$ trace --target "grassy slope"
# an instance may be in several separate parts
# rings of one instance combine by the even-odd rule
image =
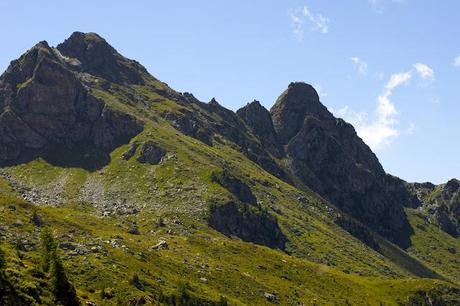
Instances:
[[[431,268],[438,271],[448,278],[458,283],[460,282],[460,275],[459,271],[460,263],[460,238],[455,238],[440,230],[435,226],[426,221],[423,215],[412,209],[407,210],[410,222],[415,232],[415,233],[411,238],[412,244],[408,251],[411,255],[423,261]],[[453,248],[455,252],[449,252],[449,248]]]
[[[117,219],[96,217],[83,211],[73,208],[35,207],[2,195],[0,210],[9,224],[6,236],[10,240],[27,237],[30,242],[35,243],[40,229],[33,226],[30,222],[32,211],[36,210],[47,225],[52,227],[60,241],[90,242],[101,241],[102,250],[81,256],[67,256],[61,250],[70,278],[77,287],[80,297],[100,303],[100,290],[109,288],[115,296],[104,303],[124,303],[134,296],[174,292],[181,281],[189,282],[195,294],[216,300],[222,295],[226,296],[232,304],[264,304],[264,292],[276,293],[281,304],[294,304],[298,302],[306,304],[334,304],[343,305],[346,301],[358,305],[377,305],[381,302],[387,305],[392,305],[405,300],[408,295],[419,289],[428,289],[443,282],[421,279],[386,280],[343,273],[329,267],[293,257],[264,247],[229,239],[209,230],[190,229],[184,234],[184,225],[153,227],[149,233],[146,228],[141,228],[142,235],[126,234],[122,223]],[[3,246],[7,251],[7,274],[15,275],[21,289],[39,287],[40,278],[31,276],[38,266],[38,251],[15,251],[10,243]],[[135,272],[144,283],[145,292],[139,291],[128,282]],[[152,250],[151,246],[160,238],[169,242],[169,250]],[[103,241],[108,241],[114,237],[115,232],[123,238],[122,243],[125,247],[114,247]],[[45,298],[50,295],[46,290],[42,292]]]
[[[30,188],[29,193],[39,194],[38,201],[58,204],[62,208],[37,208],[59,236],[72,232],[72,237],[60,237],[83,243],[111,240],[114,235],[121,235],[127,248],[112,247],[104,242],[105,257],[98,253],[70,258],[65,261],[81,295],[93,300],[99,300],[98,291],[105,287],[113,287],[117,298],[144,294],[130,286],[127,280],[135,272],[148,283],[147,290],[172,292],[182,277],[191,283],[195,293],[216,299],[221,295],[227,296],[233,303],[262,304],[264,292],[277,292],[283,304],[289,301],[302,301],[307,304],[315,300],[320,303],[330,300],[342,305],[346,299],[355,304],[373,303],[378,301],[395,302],[419,287],[432,287],[437,281],[417,279],[395,280],[412,275],[412,268],[404,264],[396,264],[364,245],[334,224],[335,210],[313,194],[307,193],[307,205],[298,202],[298,197],[304,194],[267,173],[225,142],[211,147],[180,133],[158,116],[163,111],[178,112],[182,107],[152,92],[150,88],[145,86],[133,88],[117,87],[117,92],[110,94],[96,89],[93,93],[105,99],[111,106],[134,114],[145,122],[145,130],[132,141],[152,139],[168,151],[168,158],[156,166],[140,164],[136,160],[137,155],[127,161],[121,159],[122,153],[129,149],[129,144],[118,148],[111,155],[111,162],[101,170],[91,172],[78,168],[59,168],[41,160],[3,169],[18,184],[15,188]],[[209,229],[205,220],[209,202],[219,202],[228,198],[230,194],[210,180],[210,173],[224,167],[249,184],[263,206],[276,216],[283,230],[290,240],[288,250],[299,258],[291,257],[277,251],[227,238]],[[12,213],[4,201],[1,214],[6,216],[1,225],[10,228],[15,218],[23,219],[21,225],[12,228],[19,233],[37,233],[29,221],[31,207],[18,205],[18,210]],[[135,207],[143,213],[135,215],[127,214],[103,218],[99,217],[106,209],[103,204],[110,204],[118,202],[120,207]],[[149,249],[161,238],[167,239],[170,250],[153,251]],[[24,262],[26,266],[36,264],[36,252],[26,252]],[[127,96],[135,93],[143,102],[130,107]],[[125,234],[134,222],[139,227],[141,235]],[[164,219],[167,227],[157,227],[158,218]],[[9,188],[7,182],[0,180],[3,193]],[[148,85],[157,88],[165,86],[156,82]],[[316,263],[328,264],[336,270]],[[401,256],[407,260],[405,252]]]

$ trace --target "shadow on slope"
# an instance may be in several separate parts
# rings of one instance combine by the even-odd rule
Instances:
[[[445,278],[434,271],[427,267],[422,263],[408,254],[404,251],[379,235],[375,234],[375,238],[380,248],[380,253],[389,259],[398,266],[414,275],[418,277],[427,278],[446,280]]]
[[[266,211],[259,207],[254,207],[246,204],[238,204],[234,202],[229,202],[222,205],[212,205],[210,208],[210,214],[208,222],[211,227],[227,236],[235,236],[247,242],[251,242],[277,249],[284,250],[287,239],[281,230],[275,217]]]
[[[0,167],[14,166],[30,162],[37,159],[41,158],[51,165],[63,168],[81,168],[91,172],[98,171],[110,163],[110,152],[105,151],[94,147],[93,145],[82,143],[69,148],[63,145],[54,145],[42,150],[31,150],[24,152],[15,160],[11,161],[7,161],[0,163]]]

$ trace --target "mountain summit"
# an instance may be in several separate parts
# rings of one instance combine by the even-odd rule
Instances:
[[[71,36],[62,43],[57,46],[57,50],[66,57],[78,60],[81,70],[85,72],[105,79],[112,82],[121,84],[125,83],[130,84],[144,84],[144,79],[148,74],[145,68],[133,60],[129,60],[122,56],[100,36],[95,33],[88,33],[74,32]]]
[[[83,82],[80,75],[74,72],[73,68],[78,65],[74,58],[64,56],[56,49],[52,48],[45,42],[41,42],[28,51],[19,60],[13,61],[4,74],[0,77],[0,93],[2,110],[0,110],[0,141],[1,147],[0,162],[11,162],[31,158],[37,154],[47,156],[57,148],[73,150],[74,148],[89,145],[102,152],[106,152],[111,150],[128,140],[142,130],[142,124],[133,117],[108,106],[104,101],[95,97]],[[107,50],[115,50],[107,45]],[[79,35],[74,33],[71,38]]]
[[[103,304],[139,305],[144,304],[176,305],[183,302],[187,305],[336,304],[428,305],[433,301],[452,306],[460,301],[459,276],[460,184],[457,179],[438,186],[430,183],[410,183],[386,173],[376,156],[357,134],[353,126],[329,112],[312,86],[301,82],[291,83],[268,111],[259,101],[250,102],[236,112],[226,109],[214,97],[209,103],[201,102],[189,93],[180,93],[154,78],[138,62],[125,58],[97,34],[76,32],[55,48],[41,41],[12,63],[0,78],[0,199],[0,301],[8,305],[63,304],[80,299],[88,305]]]

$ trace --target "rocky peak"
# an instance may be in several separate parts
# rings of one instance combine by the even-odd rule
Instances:
[[[87,146],[88,150],[101,151],[104,157],[97,160],[106,161],[108,153],[118,146],[128,141],[142,130],[142,126],[140,122],[130,115],[111,109],[105,102],[93,96],[88,88],[82,84],[77,74],[73,70],[74,66],[68,65],[67,59],[45,42],[40,42],[28,51],[17,60],[12,62],[7,70],[0,78],[0,164],[7,163],[16,163],[31,159],[37,156],[53,158],[52,153],[57,147],[70,153],[74,153],[74,148],[78,147]],[[89,165],[93,161],[87,160],[79,161],[80,165]],[[90,156],[83,151],[82,157]]]
[[[214,96],[209,102],[210,105],[215,105],[220,106],[220,105],[215,98]]]
[[[71,36],[62,43],[57,46],[57,48],[61,54],[67,57],[77,59],[81,64],[80,69],[85,72],[105,79],[112,82],[121,84],[125,83],[132,84],[144,84],[144,79],[148,74],[144,67],[135,61],[127,59],[121,55],[99,35],[94,33],[88,33],[74,32]]]
[[[460,181],[459,181],[456,179],[452,179],[448,181],[445,186],[444,189],[445,192],[452,193],[457,192],[460,188]]]
[[[286,144],[300,129],[306,116],[313,116],[319,118],[331,118],[332,116],[325,106],[321,104],[319,97],[315,89],[311,85],[300,82],[294,82],[289,85],[288,89],[283,92],[270,111],[272,115],[274,125],[282,144]]]
[[[268,149],[272,154],[278,157],[283,156],[282,149],[278,144],[276,132],[273,123],[270,113],[266,108],[261,105],[259,101],[255,100],[248,104],[237,111],[237,115],[249,126],[254,134],[259,137],[264,147]]]
[[[7,69],[1,77],[2,81],[3,81],[2,85],[10,84],[15,87],[24,82],[33,74],[35,68],[38,64],[41,61],[45,58],[49,58],[55,60],[57,60],[55,55],[52,49],[46,41],[41,41],[22,55],[19,59],[12,61]]]
[[[311,85],[297,82],[290,84],[287,90],[282,93],[271,110],[272,119],[278,138],[279,144],[284,147],[287,161],[291,174],[304,184],[343,210],[399,245],[405,247],[411,231],[402,207],[409,201],[409,195],[403,182],[387,175],[375,155],[365,143],[360,139],[352,126],[341,119],[335,118],[320,101],[317,93]]]
[[[238,118],[234,112],[228,109],[223,106],[213,97],[206,105],[206,109],[212,113],[218,114],[225,122],[225,123],[230,124],[235,127],[239,126],[238,125]]]

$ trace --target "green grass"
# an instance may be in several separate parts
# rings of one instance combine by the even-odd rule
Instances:
[[[39,250],[16,251],[16,242],[24,237],[38,243],[40,230],[29,221],[35,210],[54,231],[59,241],[103,247],[97,252],[73,257],[61,250],[65,266],[82,299],[94,301],[99,305],[126,304],[134,297],[176,294],[182,283],[187,282],[193,295],[215,301],[226,295],[231,305],[252,305],[265,304],[264,292],[277,294],[280,304],[312,304],[396,305],[418,290],[428,290],[446,282],[419,278],[415,276],[447,277],[458,282],[459,269],[454,257],[445,252],[448,243],[458,247],[458,240],[451,240],[434,227],[427,227],[426,234],[417,225],[420,218],[408,212],[416,234],[412,237],[413,247],[408,250],[411,255],[382,240],[383,255],[368,247],[335,224],[336,210],[306,188],[301,191],[266,172],[226,141],[210,146],[180,133],[160,116],[165,112],[199,111],[190,105],[180,105],[157,94],[152,89],[166,90],[165,84],[152,80],[147,85],[129,87],[112,84],[110,92],[95,87],[91,93],[106,101],[110,107],[133,114],[144,122],[144,131],[131,140],[141,143],[151,139],[168,152],[159,166],[137,163],[138,152],[128,161],[121,159],[122,154],[131,147],[128,143],[111,152],[109,164],[96,172],[74,167],[59,167],[41,159],[1,169],[18,185],[12,189],[7,179],[0,177],[0,227],[5,238],[4,248],[9,259],[8,270],[17,274],[14,278],[16,286],[27,293],[25,284],[36,286],[42,281],[30,273],[38,267]],[[231,197],[228,191],[211,180],[211,173],[226,170],[249,186],[263,208],[275,216],[289,241],[286,253],[223,236],[207,226],[209,204],[224,202]],[[47,206],[36,206],[18,200],[17,186],[50,199]],[[123,213],[103,217],[105,206],[114,204],[124,207],[135,207],[139,214]],[[137,274],[146,290],[141,292],[129,282]],[[151,250],[161,238],[170,244],[167,250]],[[430,250],[430,241],[440,239],[436,253]],[[118,247],[113,247],[109,242],[116,236],[122,237]],[[141,235],[127,234],[134,223]],[[101,299],[102,290],[110,292],[111,299]],[[44,286],[43,299],[49,299],[51,295]],[[212,116],[202,109],[199,116]],[[158,219],[163,219],[166,226],[158,226]],[[305,203],[298,200],[299,196],[307,197]]]
[[[424,216],[415,210],[409,208],[407,211],[411,225],[415,232],[415,233],[411,238],[412,245],[407,252],[425,263],[433,269],[438,271],[447,278],[457,283],[460,283],[460,275],[459,271],[460,263],[460,238],[455,238],[440,230],[434,225],[426,221]],[[449,252],[449,248],[453,248],[457,251],[455,253]]]
[[[72,208],[35,207],[10,197],[1,196],[0,207],[4,220],[14,221],[23,225],[9,227],[7,242],[2,247],[7,253],[7,270],[20,290],[38,285],[42,280],[31,275],[32,271],[39,269],[39,251],[21,251],[19,257],[11,238],[20,235],[38,243],[40,229],[30,223],[31,212],[36,210],[47,226],[52,228],[57,239],[62,242],[70,239],[76,243],[89,243],[100,238],[103,251],[71,257],[60,251],[70,278],[82,299],[108,305],[115,302],[125,303],[134,297],[144,295],[173,294],[182,281],[189,283],[194,295],[216,301],[222,296],[226,296],[232,305],[248,304],[253,305],[265,304],[264,292],[275,293],[281,304],[299,303],[325,305],[344,305],[347,301],[353,305],[380,305],[395,305],[399,301],[404,301],[411,294],[420,289],[427,290],[444,283],[440,281],[409,278],[393,280],[344,273],[330,267],[287,255],[279,251],[227,238],[209,230],[195,229],[186,225],[169,224],[164,228],[158,228],[153,222],[147,222],[140,227],[141,235],[126,234],[127,224],[117,219],[96,217],[83,211]],[[123,238],[122,242],[127,248],[115,248],[104,242],[113,238],[116,233]],[[165,239],[170,247],[166,250],[152,250],[151,246],[159,239]],[[142,292],[131,285],[130,280],[133,274],[138,275],[145,288]],[[111,290],[113,297],[109,300],[101,300],[102,289]],[[44,298],[49,298],[49,292],[44,290]],[[186,229],[188,234],[178,233]]]

